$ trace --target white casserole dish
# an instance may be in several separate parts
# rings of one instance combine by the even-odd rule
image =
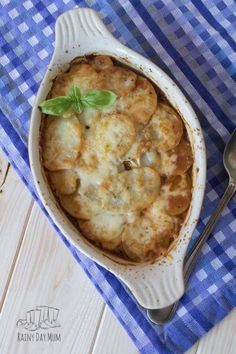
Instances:
[[[205,147],[200,124],[191,106],[175,83],[159,68],[147,59],[123,45],[111,35],[102,22],[95,11],[85,8],[81,8],[68,11],[60,16],[56,23],[56,35],[55,48],[53,56],[37,95],[32,112],[29,141],[29,153],[31,168],[37,191],[47,211],[55,223],[73,245],[89,257],[109,270],[117,276],[126,284],[137,300],[143,307],[151,309],[164,307],[172,303],[182,296],[184,291],[183,274],[183,262],[187,247],[192,235],[199,217],[204,195],[206,172],[206,164]],[[172,248],[168,257],[144,264],[136,264],[120,259],[97,248],[88,242],[71,223],[57,203],[48,185],[41,165],[39,144],[40,134],[41,114],[38,108],[38,104],[45,100],[47,95],[51,88],[52,80],[62,71],[67,69],[71,60],[78,56],[83,56],[89,54],[104,54],[112,56],[139,71],[154,82],[165,94],[168,100],[180,114],[185,123],[194,154],[193,177],[193,189],[192,200],[186,220],[180,232],[178,240]]]

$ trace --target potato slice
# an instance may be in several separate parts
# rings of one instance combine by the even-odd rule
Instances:
[[[92,56],[87,58],[88,62],[95,70],[99,72],[110,68],[113,67],[113,63],[111,58],[107,56],[103,55],[98,55],[100,56]]]
[[[89,133],[89,130],[93,125],[97,121],[101,119],[101,115],[100,111],[90,107],[85,107],[83,111],[78,115],[79,120],[84,128],[85,128],[85,134]]]
[[[138,261],[143,261],[155,258],[166,252],[172,241],[177,237],[179,229],[178,220],[174,217],[167,214],[165,210],[165,201],[159,196],[150,207],[146,210],[144,214],[132,223],[127,225],[122,235],[122,246],[127,256],[132,259]]]
[[[171,215],[179,215],[186,211],[189,206],[191,199],[191,194],[189,193],[187,194],[181,194],[173,196],[169,196],[168,200],[167,213]]]
[[[189,141],[182,139],[178,146],[175,148],[175,152],[177,156],[176,167],[173,174],[180,175],[181,175],[188,171],[191,166],[192,166],[193,162],[193,158],[191,145],[190,145]]]
[[[160,155],[156,150],[151,141],[145,139],[145,137],[142,133],[142,131],[140,131],[137,135],[135,141],[131,147],[127,152],[122,158],[125,162],[129,162],[130,160],[130,164],[131,166],[140,167],[150,167],[158,171],[159,172],[161,165],[161,160]]]
[[[107,158],[110,156],[120,157],[127,151],[134,142],[136,133],[134,125],[126,114],[118,113],[112,114],[107,114],[94,125],[89,137],[88,144],[88,148],[93,150],[97,152],[98,159],[102,159]]]
[[[149,150],[142,154],[140,158],[140,166],[144,167],[150,167],[158,171],[159,173],[160,169],[161,162],[160,155],[154,150]]]
[[[151,139],[154,140],[157,150],[167,151],[172,149],[178,145],[182,136],[183,132],[183,124],[181,119],[175,110],[166,104],[161,103],[158,106],[156,111],[152,117],[149,124],[148,123],[147,131],[150,135]]]
[[[137,76],[133,71],[128,70],[128,69],[116,66],[112,66],[102,71],[102,74],[104,78],[105,82],[105,88],[112,91],[118,95],[119,96],[125,96],[135,88],[135,87]]]
[[[168,215],[166,211],[167,204],[165,198],[161,193],[158,197],[150,207],[146,210],[144,215],[150,219],[156,226],[156,232],[163,237],[165,237],[171,234],[175,234],[177,231],[177,219],[172,216]]]
[[[44,165],[48,170],[53,171],[65,169],[70,169],[73,165],[77,158],[81,147],[82,141],[82,131],[80,123],[76,117],[67,118],[67,119],[60,117],[54,117],[52,118],[45,118],[49,120],[48,121],[45,127],[44,132],[42,139],[42,149],[43,161]]]
[[[175,150],[171,150],[169,151],[159,151],[160,161],[160,174],[163,176],[167,176],[167,177],[175,174],[177,162],[177,154]]]
[[[76,191],[78,182],[78,176],[75,171],[71,170],[62,170],[60,171],[49,172],[48,175],[50,183],[50,184],[53,190],[58,194],[68,195],[73,193]]]
[[[186,173],[185,175],[177,176],[170,177],[166,184],[161,188],[166,196],[166,212],[170,215],[179,215],[186,211],[190,204],[191,200],[191,182],[189,177]]]
[[[71,215],[77,218],[84,219],[89,219],[95,215],[99,214],[103,211],[102,206],[102,202],[98,193],[98,185],[106,178],[117,173],[117,166],[108,161],[104,160],[97,164],[95,162],[94,166],[91,161],[86,165],[79,163],[75,169],[80,181],[78,191],[72,195],[68,196],[60,196],[60,200],[62,205],[67,212]]]
[[[173,224],[174,223],[164,218],[169,217],[163,214],[163,219],[162,224],[165,219],[165,227],[164,231],[160,226],[158,220],[154,222],[146,216],[141,218],[136,222],[132,224],[127,225],[122,235],[122,247],[126,255],[131,259],[135,261],[145,261],[156,258],[162,254],[164,254],[176,236],[176,234],[173,230]]]
[[[191,167],[193,163],[193,159],[191,146],[189,142],[186,140],[182,139],[177,147],[172,150],[168,151],[160,151],[161,161],[161,165],[160,172],[161,174],[166,176],[175,175],[181,175],[187,172],[187,170]]]
[[[136,160],[137,164],[139,164],[141,156],[149,150],[151,146],[151,142],[146,140],[142,133],[142,131],[140,131],[136,136],[136,138],[134,142],[130,148],[123,157],[124,160]]]
[[[83,63],[78,63],[80,64],[75,63],[71,67],[69,71],[60,75],[58,75],[55,81],[51,92],[51,96],[54,97],[66,95],[69,93],[70,87],[74,85],[80,89],[81,93],[85,93],[87,91],[91,89],[102,89],[104,86],[104,79],[91,65]]]
[[[125,253],[131,260],[138,261],[144,261],[152,258],[156,248],[156,237],[154,225],[152,221],[149,218],[141,217],[134,223],[126,225],[121,237],[122,237],[122,247]]]
[[[135,88],[128,94],[120,98],[117,102],[117,109],[127,114],[131,117],[135,124],[142,124],[142,125],[146,124],[156,109],[157,103],[157,96],[155,91],[151,83],[146,79],[138,75]]]
[[[124,216],[117,214],[104,213],[95,216],[88,220],[79,220],[79,227],[84,236],[93,241],[97,242],[102,245],[103,248],[110,250],[115,250],[120,245],[121,241],[121,234],[124,228],[125,220]]]
[[[81,189],[85,191],[87,190],[91,190],[91,186],[94,186],[96,189],[96,186],[103,182],[104,179],[109,178],[109,176],[114,175],[118,173],[118,166],[107,160],[97,161],[97,163],[91,159],[90,158],[89,160],[90,156],[86,155],[89,159],[85,161],[85,163],[81,162],[82,163],[78,165],[78,169],[77,171],[80,178],[80,185]]]
[[[69,72],[70,77],[72,80],[69,85],[74,85],[78,87],[79,87],[80,91],[83,93],[91,89],[102,89],[104,85],[104,81],[103,78],[91,65],[82,63],[77,65],[76,64],[72,66]]]
[[[141,210],[149,206],[155,199],[159,193],[160,185],[160,178],[158,173],[154,170],[148,167],[141,168],[137,168],[119,173],[108,178],[98,187],[98,194],[102,202],[104,209],[117,212],[125,212]]]
[[[65,210],[72,216],[76,218],[87,219],[89,219],[94,216],[100,213],[101,213],[101,206],[97,200],[88,196],[84,194],[76,193],[75,193],[71,195],[59,195],[59,199],[60,203]]]

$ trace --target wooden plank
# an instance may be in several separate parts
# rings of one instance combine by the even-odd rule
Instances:
[[[186,353],[187,354],[196,354],[197,352],[198,347],[199,343],[199,341],[195,343],[195,345],[190,348]]]
[[[3,307],[0,323],[0,354],[12,353],[17,354],[33,353],[62,354],[81,354],[90,353],[97,331],[99,321],[105,306],[102,299],[83,271],[63,244],[36,205],[34,205],[29,221],[21,249],[8,290],[6,300]],[[58,321],[62,327],[47,330],[43,329],[32,332],[23,328],[16,327],[17,320],[26,318],[26,312],[35,308],[40,305],[44,305],[59,309]],[[58,341],[37,341],[36,334],[52,333],[57,334]],[[34,334],[32,341],[20,341],[21,335]]]
[[[204,354],[209,353],[220,354],[224,353],[231,354],[236,354],[236,335],[235,337],[236,329],[236,310],[233,310],[230,314],[209,332],[207,336],[203,337],[199,343],[197,354]]]
[[[18,178],[13,170],[9,165],[4,155],[0,152],[0,214],[0,286],[0,310],[11,274],[13,270],[15,261],[22,241],[23,235],[31,209],[33,203],[29,193]]]
[[[139,354],[134,344],[120,324],[111,311],[108,306],[106,306],[101,322],[93,349],[92,354]]]

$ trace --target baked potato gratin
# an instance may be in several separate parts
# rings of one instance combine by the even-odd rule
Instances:
[[[58,75],[54,81],[49,98],[67,95],[72,85],[79,88],[82,95],[89,90],[109,90],[116,94],[116,100],[112,105],[98,109],[86,107],[79,113],[71,109],[60,116],[45,116],[42,121],[41,142],[42,161],[48,181],[55,196],[64,210],[75,219],[81,233],[94,244],[101,248],[112,252],[124,258],[139,262],[148,261],[167,254],[171,244],[177,238],[188,211],[191,199],[192,181],[192,167],[193,160],[192,151],[184,124],[178,113],[173,109],[159,89],[147,79],[108,56],[99,55],[73,59],[67,72]]]

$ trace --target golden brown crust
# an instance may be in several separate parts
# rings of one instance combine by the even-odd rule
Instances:
[[[104,213],[93,217],[88,220],[80,220],[79,225],[80,229],[85,236],[89,239],[94,242],[100,243],[103,248],[110,250],[114,250],[118,248],[121,243],[121,235],[124,228],[125,223],[125,219],[122,215],[116,214],[112,214]]]
[[[126,213],[132,211],[140,211],[143,209],[148,207],[156,198],[159,192],[160,184],[160,178],[158,172],[148,167],[142,167],[122,172],[105,179],[98,189],[99,195],[102,201],[103,208],[110,211]]]
[[[96,71],[91,65],[84,63],[75,64],[70,68],[69,72],[58,75],[55,81],[51,92],[51,96],[54,97],[66,95],[70,92],[69,91],[70,87],[74,85],[74,86],[79,87],[80,91],[84,93],[91,89],[103,89],[105,85],[103,76]]]
[[[191,200],[191,181],[188,175],[184,174],[185,175],[179,175],[173,176],[169,178],[164,186],[162,187],[166,196],[167,203],[166,206],[166,212],[170,215],[179,215],[186,211],[190,204]]]
[[[80,124],[77,118],[73,117],[66,119],[60,117],[57,117],[48,119],[46,127],[43,132],[42,140],[42,148],[43,164],[48,170],[53,171],[72,168],[74,164],[77,159],[81,146],[82,142],[82,129]]]
[[[136,125],[142,124],[142,125],[146,124],[152,115],[155,111],[157,106],[157,96],[155,91],[152,85],[148,80],[141,76],[137,77],[136,85],[130,93],[124,97],[119,100],[117,106],[119,110],[129,115],[135,124]]]
[[[124,231],[122,235],[122,246],[125,253],[128,257],[135,261],[146,261],[157,257],[165,253],[171,242],[176,236],[178,231],[178,227],[175,219],[167,214],[163,211],[157,210],[159,211],[153,212],[148,211],[134,222],[126,226]]]
[[[157,149],[163,151],[168,151],[174,148],[178,145],[183,134],[183,124],[181,119],[175,110],[166,104],[160,103],[158,106],[156,111],[152,117],[149,124],[147,128],[147,132],[150,136],[150,137],[154,142]]]
[[[73,84],[84,93],[91,89],[104,89],[114,91],[117,95],[116,103],[110,107],[98,110],[87,108],[80,114],[72,110],[59,117],[46,117],[43,129],[42,140],[42,156],[49,182],[63,209],[70,215],[78,220],[79,229],[85,237],[99,247],[116,253],[137,262],[149,261],[167,253],[170,245],[178,235],[182,224],[187,214],[191,199],[192,188],[191,183],[191,167],[193,163],[192,151],[182,119],[176,111],[172,108],[150,81],[131,70],[119,65],[116,60],[104,55],[98,56],[90,56],[83,58],[75,58],[67,72],[59,75],[55,80],[50,96],[54,97],[68,94],[70,88]]]
[[[114,66],[112,66],[102,71],[102,73],[104,80],[106,89],[110,90],[116,93],[119,97],[121,96],[125,96],[131,92],[135,87],[137,76],[135,73],[125,68]]]
[[[71,195],[59,195],[59,200],[63,208],[72,216],[76,218],[83,219],[89,219],[94,216],[100,213],[101,213],[101,205],[97,202],[84,194],[76,193],[75,193]]]
[[[189,170],[193,163],[193,158],[191,146],[188,140],[182,139],[178,146],[175,148],[175,152],[177,156],[176,167],[174,174],[179,175],[181,175]]]
[[[96,150],[102,158],[108,158],[109,154],[118,157],[122,156],[130,147],[133,143],[135,139],[136,133],[134,125],[127,115],[120,113],[112,113],[110,114],[106,114],[103,118],[96,122],[91,132],[91,140],[95,146]]]
[[[92,65],[92,66],[96,71],[101,72],[104,70],[111,68],[113,66],[113,62],[111,58],[107,56],[103,55],[99,55],[101,56],[91,56],[87,58],[86,57],[88,64]]]
[[[193,158],[191,146],[189,142],[185,139],[181,139],[180,143],[173,149],[168,151],[160,151],[160,156],[161,160],[160,171],[161,175],[169,176],[174,175],[181,175],[186,173],[191,167],[193,163]]]
[[[73,193],[76,191],[78,183],[78,176],[75,171],[71,170],[60,170],[58,171],[48,172],[48,177],[52,188],[58,196],[60,194],[64,195],[68,195]]]

